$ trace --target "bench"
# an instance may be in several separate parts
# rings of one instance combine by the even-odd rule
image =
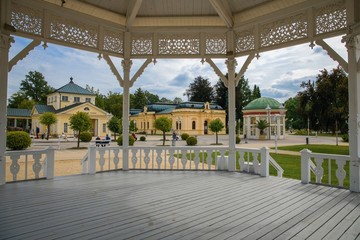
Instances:
[[[103,146],[101,147],[110,146],[110,140],[96,140],[95,143],[97,147]]]

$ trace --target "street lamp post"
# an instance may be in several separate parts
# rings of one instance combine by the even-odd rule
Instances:
[[[269,127],[268,132],[268,139],[270,140],[271,129],[270,128],[270,114],[271,108],[268,104],[267,107],[265,109],[267,112],[268,122],[269,126],[268,129]]]

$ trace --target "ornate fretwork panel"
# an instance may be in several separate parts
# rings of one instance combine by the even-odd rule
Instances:
[[[12,4],[11,7],[12,7],[11,16],[11,24],[17,31],[24,32],[31,34],[40,35],[42,34],[42,22],[43,24],[42,15],[42,11],[22,6],[20,6],[16,4]]]
[[[337,3],[320,8],[315,11],[316,30],[316,34],[320,34],[334,31],[346,28],[346,14],[345,1],[340,1]]]
[[[241,32],[235,33],[235,44],[236,52],[243,52],[255,49],[255,37],[253,31],[254,30],[246,30]]]
[[[109,52],[113,52],[122,54],[123,52],[123,33],[119,32],[115,32],[108,30],[104,30],[103,49],[104,50]]]
[[[163,34],[165,35],[159,35],[159,41],[158,39],[159,45],[159,54],[167,55],[167,54],[171,55],[180,54],[199,54],[200,52],[200,40],[199,35],[195,34],[189,35],[191,34],[180,34],[175,35],[166,34],[168,35]]]
[[[79,45],[95,48],[97,47],[98,31],[97,27],[89,24],[82,23],[75,21],[54,16],[52,16],[51,21],[50,38],[67,42]]]
[[[260,31],[260,36],[261,38],[260,43],[262,47],[264,47],[276,45],[307,37],[307,25],[306,14],[299,14],[294,16],[293,16],[280,20],[267,24],[261,26]]]
[[[226,34],[205,34],[205,39],[206,39],[205,43],[206,45],[206,49],[205,53],[208,54],[226,54],[227,49],[226,38]]]
[[[153,44],[153,35],[151,34],[134,34],[133,33],[131,42],[132,46],[132,55],[150,55],[152,54]]]

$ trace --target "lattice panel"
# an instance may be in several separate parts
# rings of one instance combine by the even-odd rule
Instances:
[[[37,35],[41,35],[42,33],[42,11],[22,6],[20,6],[16,4],[12,4],[11,7],[12,8],[11,13],[11,24],[17,31],[24,32]]]
[[[205,40],[206,46],[206,54],[226,54],[227,49],[226,38],[226,34],[206,34],[205,36],[206,42]]]
[[[346,28],[347,24],[346,23],[346,18],[347,18],[346,14],[345,1],[340,1],[340,2],[317,9],[315,14],[316,26],[316,34],[318,34],[330,32]]]
[[[50,37],[54,39],[61,40],[67,42],[85,46],[90,47],[96,48],[97,46],[98,35],[98,31],[97,27],[89,24],[80,23],[72,20],[60,18],[61,17],[51,16],[51,22]]]
[[[200,39],[198,35],[192,35],[181,34],[177,35],[160,35],[159,38],[159,54],[168,54],[172,55],[179,54],[199,54],[200,52]]]
[[[293,16],[271,23],[261,26],[260,35],[261,39],[260,42],[262,47],[277,45],[283,43],[289,42],[293,40],[305,38],[307,37],[307,22],[305,14],[300,14]]]
[[[236,52],[243,52],[255,49],[255,37],[253,33],[253,30],[246,30],[235,34],[235,44]]]
[[[131,44],[132,42],[132,55],[150,55],[152,54],[153,40],[153,35],[151,34],[141,35],[137,35],[133,34]]]
[[[103,49],[103,50],[122,54],[123,52],[123,34],[120,32],[115,32],[108,30],[104,30]]]

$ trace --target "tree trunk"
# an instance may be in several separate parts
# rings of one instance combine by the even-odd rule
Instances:
[[[116,141],[116,133],[114,133],[114,141]]]
[[[77,138],[78,138],[77,144],[77,148],[79,148],[80,144],[80,133],[81,133],[79,130],[78,134]]]
[[[163,131],[163,146],[165,146],[165,131]]]
[[[216,145],[218,145],[218,133],[216,131]]]
[[[47,125],[47,140],[49,140],[50,129],[50,125]]]

